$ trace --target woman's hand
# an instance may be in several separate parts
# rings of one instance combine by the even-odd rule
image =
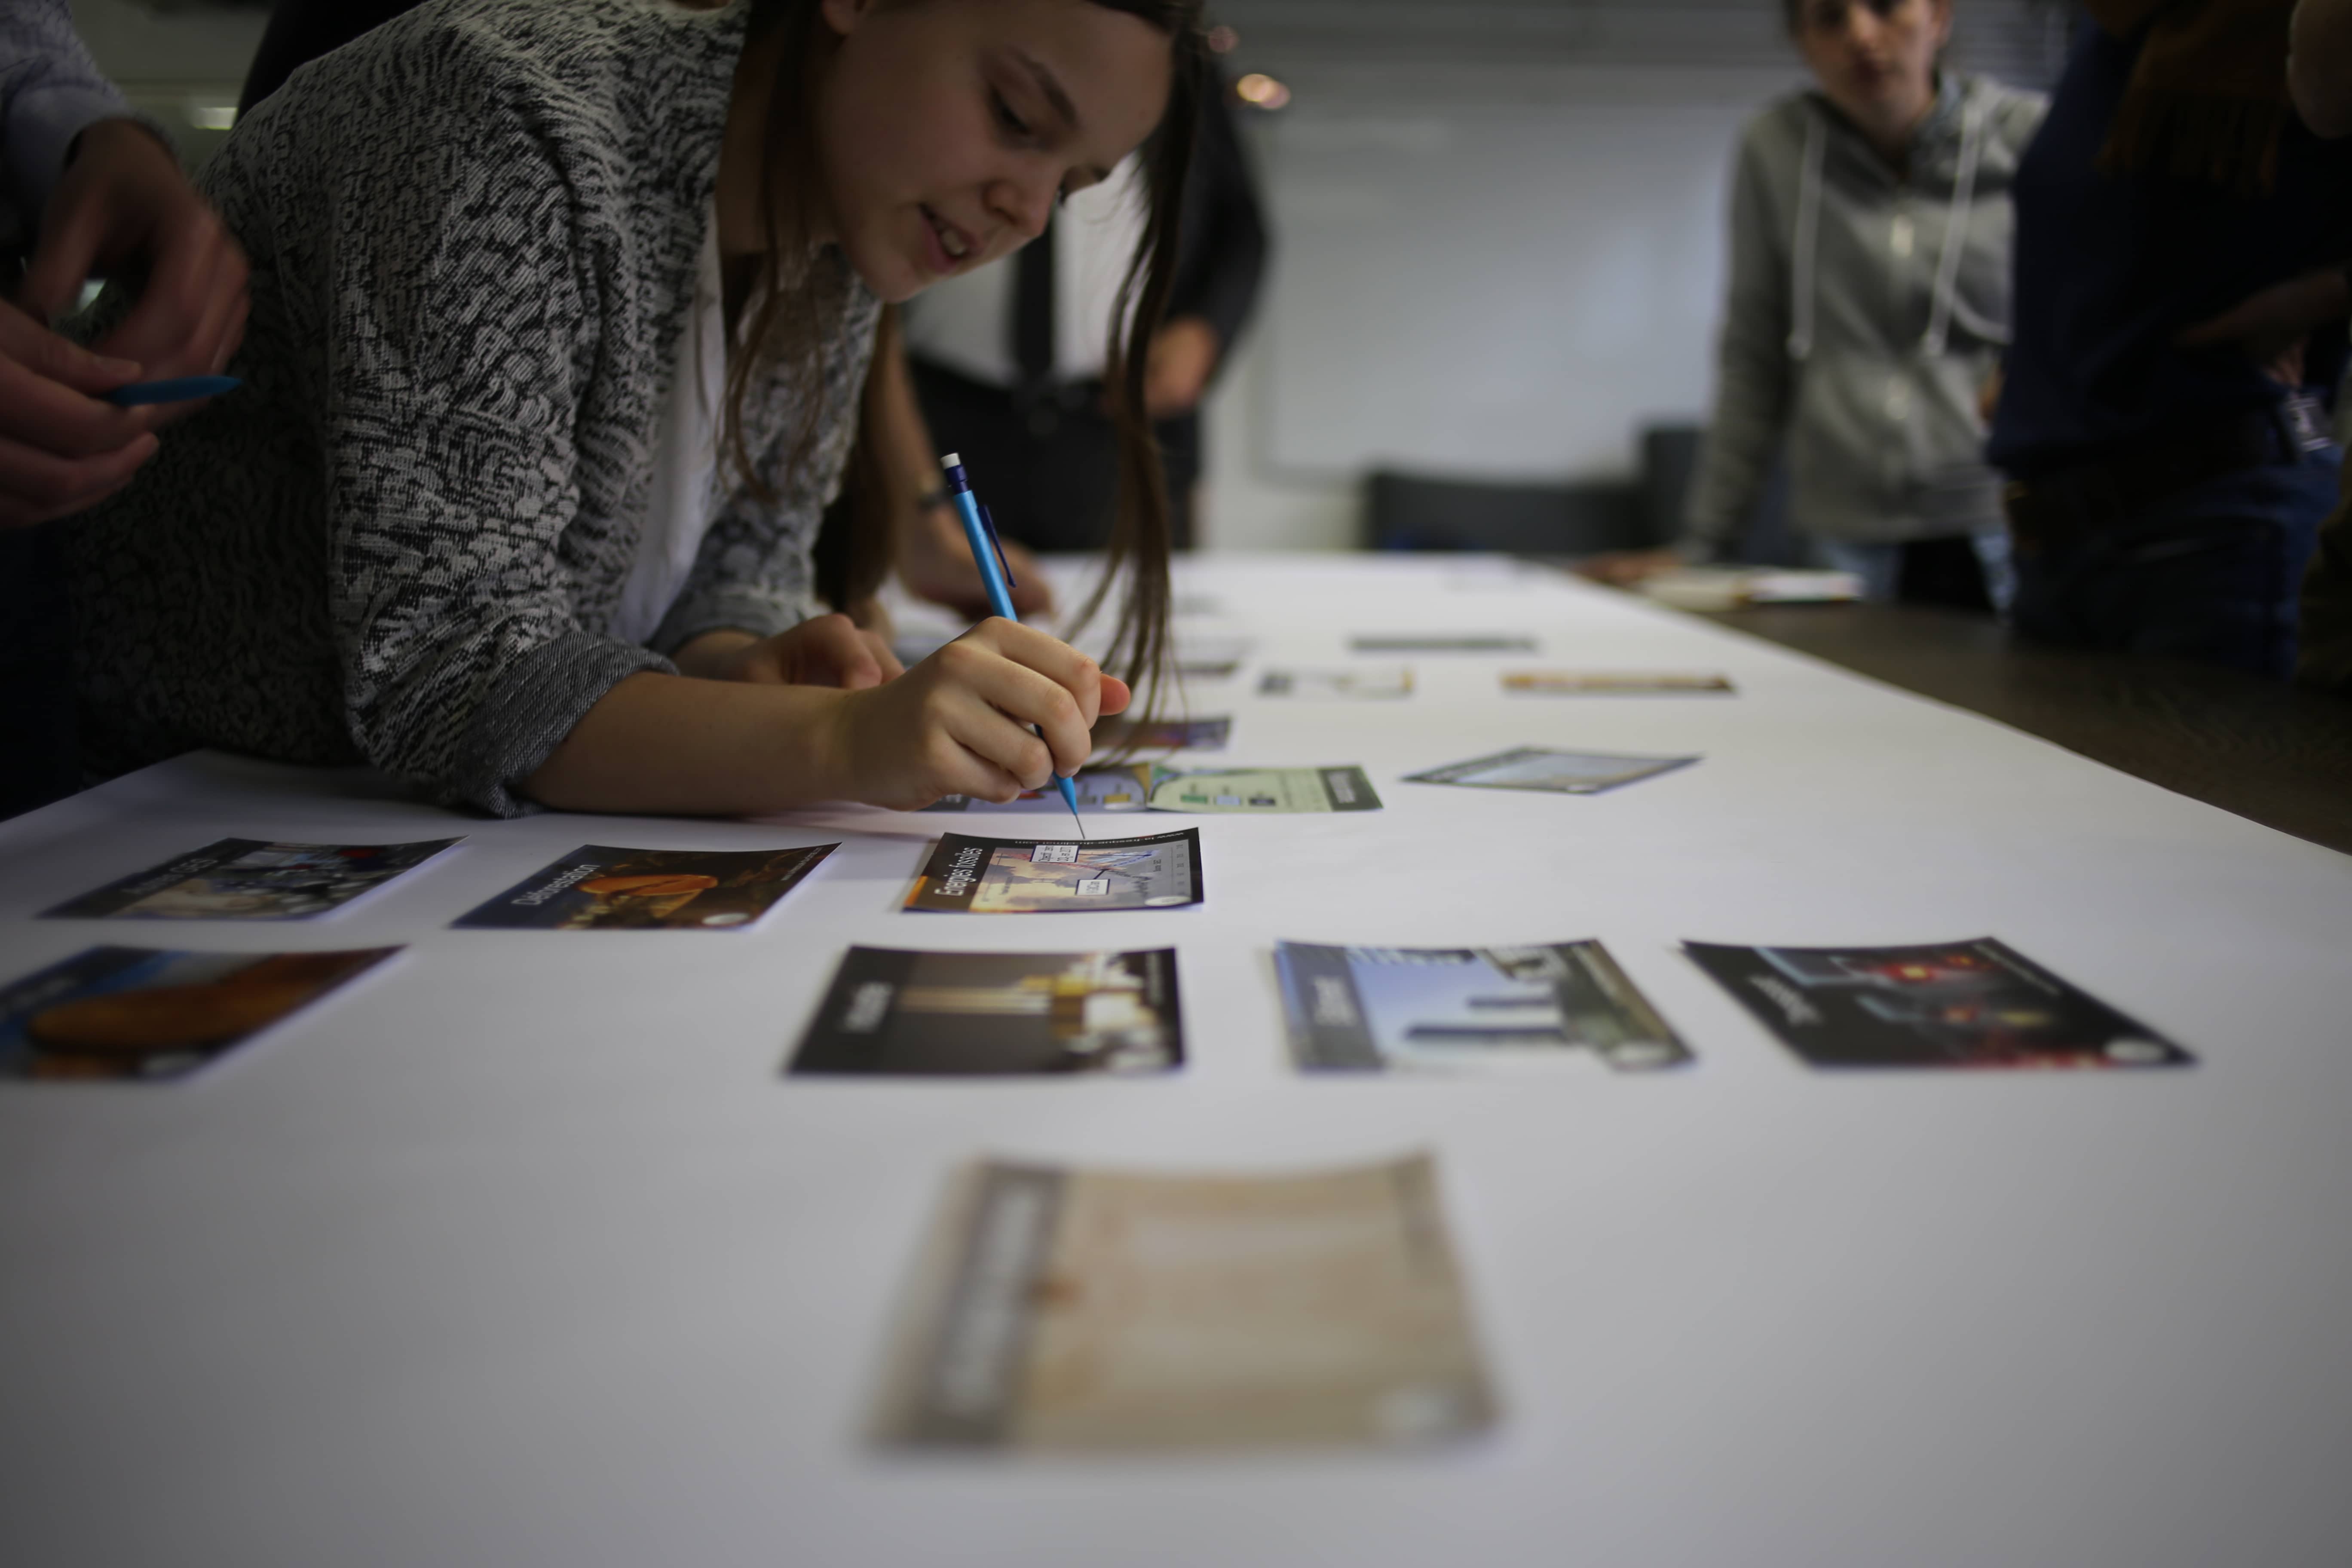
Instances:
[[[917,809],[950,794],[1002,802],[1076,772],[1092,751],[1090,730],[1101,716],[1123,711],[1131,698],[1125,682],[1101,672],[1094,660],[1040,631],[992,616],[897,679],[845,696],[835,708],[832,750],[847,797],[896,809]]]
[[[1617,587],[1633,587],[1649,579],[1685,564],[1675,550],[1621,551],[1596,555],[1576,564],[1574,571],[1589,580]]]
[[[861,691],[896,679],[905,672],[885,633],[863,629],[847,615],[833,614],[815,617],[777,636],[760,640],[740,632],[714,632],[698,638],[680,651],[674,661],[682,674],[696,678],[771,685],[818,686]]]
[[[902,583],[914,595],[976,616],[991,613],[984,587],[961,525],[950,506],[938,505],[924,509],[899,537],[897,568]],[[1009,586],[1016,615],[1047,615],[1053,608],[1053,595],[1035,557],[1016,542],[1007,540],[1001,542],[1014,582]]]

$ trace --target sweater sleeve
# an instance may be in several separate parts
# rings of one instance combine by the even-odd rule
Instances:
[[[37,223],[65,166],[67,151],[84,128],[102,119],[132,116],[124,100],[101,73],[76,32],[65,0],[11,0],[0,8],[0,184],[28,233]]]
[[[592,247],[576,240],[569,184],[531,121],[494,90],[436,83],[441,113],[397,115],[339,152],[321,233],[331,252],[323,328],[328,348],[318,419],[326,462],[329,603],[350,735],[368,761],[448,801],[509,816],[534,809],[517,791],[593,705],[628,674],[672,668],[656,653],[583,628],[572,587],[614,542],[570,531],[581,499],[573,428],[599,350]]]
[[[1768,195],[1759,145],[1760,127],[1745,137],[1734,180],[1729,221],[1729,284],[1719,342],[1714,409],[1685,511],[1683,552],[1697,562],[1718,559],[1732,548],[1769,481],[1788,415],[1793,375],[1786,344],[1790,330],[1789,256]]]

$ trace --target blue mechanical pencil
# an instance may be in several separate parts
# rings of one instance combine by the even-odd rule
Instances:
[[[948,454],[941,458],[947,489],[960,515],[976,566],[981,574],[992,611],[996,616],[1017,624],[1018,620],[1010,595],[1011,574],[991,517],[977,500],[959,454]],[[1056,783],[1083,837],[1086,832],[1071,779],[1056,775]]]

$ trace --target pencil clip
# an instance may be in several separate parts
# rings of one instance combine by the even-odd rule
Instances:
[[[1008,589],[1018,586],[1011,572],[992,515],[985,505],[982,504],[978,509],[991,545],[998,561]]]

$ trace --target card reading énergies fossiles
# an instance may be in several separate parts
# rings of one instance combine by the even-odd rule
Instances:
[[[1277,959],[1294,1055],[1302,1069],[1349,1071],[1455,1071],[1549,1066],[1589,1053],[1617,1071],[1651,1071],[1685,1065],[1691,1054],[1597,941],[1521,947],[1474,949],[1396,949],[1280,943]]]
[[[1470,761],[1405,775],[1406,782],[1578,795],[1596,794],[1686,766],[1701,760],[1696,756],[1667,757],[1573,752],[1537,747],[1522,747]]]
[[[907,910],[975,913],[1086,912],[1181,907],[1204,901],[1198,829],[1186,829],[1146,837],[1093,840],[991,839],[951,834],[943,836],[906,901]]]
[[[589,845],[576,849],[452,922],[458,928],[549,930],[721,930],[748,928],[787,894],[839,845],[742,851],[661,850]]]
[[[459,842],[457,838],[390,845],[321,845],[227,838],[121,879],[45,911],[44,918],[251,920],[299,920],[322,915],[379,888]]]
[[[93,948],[0,988],[0,1079],[156,1082],[187,1077],[401,950],[396,947],[325,952],[266,954],[204,952],[107,946]]]
[[[921,952],[851,947],[787,1070],[795,1075],[960,1076],[1099,1074],[1124,1076],[1166,1072],[1180,1067],[1184,1057],[1173,951],[1010,953]]]
[[[1949,943],[1874,948],[1784,948],[1685,943],[1686,953],[1805,1061],[1820,1068],[2158,1068],[2193,1065],[2190,1053],[1990,937]]]
[[[928,1237],[895,1340],[875,1430],[886,1444],[946,1450],[1078,1452],[1417,1447],[1458,1441],[1492,1426],[1496,1414],[1430,1159],[1424,1155],[1357,1168],[1280,1175],[1148,1174],[988,1162],[960,1172]]]

